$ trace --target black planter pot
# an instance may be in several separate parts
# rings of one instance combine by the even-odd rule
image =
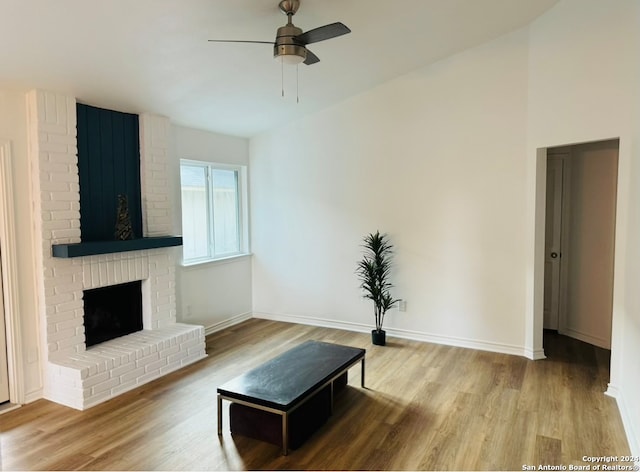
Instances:
[[[385,346],[386,344],[386,332],[383,330],[378,331],[374,329],[371,333],[372,337],[372,342],[374,345]]]

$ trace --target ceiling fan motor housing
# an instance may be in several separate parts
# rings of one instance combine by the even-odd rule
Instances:
[[[285,61],[289,58],[294,60],[288,62],[298,63],[305,60],[307,56],[307,52],[306,47],[295,40],[296,37],[302,34],[302,29],[297,27],[292,24],[289,24],[278,28],[276,39],[274,46],[274,58],[281,58]]]

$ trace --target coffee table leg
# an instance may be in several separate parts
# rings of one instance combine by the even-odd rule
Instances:
[[[282,433],[283,451],[283,455],[288,455],[288,416],[287,412],[283,412],[282,417]]]
[[[361,387],[364,388],[365,386],[365,359],[363,356],[361,363]]]
[[[217,400],[217,407],[218,427],[218,435],[222,435],[222,399],[220,395],[218,393]]]

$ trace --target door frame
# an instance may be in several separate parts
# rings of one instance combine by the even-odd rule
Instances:
[[[13,181],[11,143],[5,140],[0,140],[0,242],[2,253],[1,261],[2,267],[2,287],[4,303],[4,313],[5,323],[10,403],[24,404],[24,384],[22,368],[23,358],[18,289],[18,267],[16,256],[15,215],[13,193]]]
[[[620,347],[623,336],[623,320],[621,316],[624,306],[626,258],[626,229],[628,225],[628,197],[631,193],[630,181],[632,158],[631,148],[632,138],[622,135],[608,135],[596,138],[579,139],[572,142],[561,142],[538,147],[532,147],[528,156],[529,167],[531,171],[527,180],[528,195],[527,250],[527,259],[530,270],[527,278],[526,291],[525,356],[533,360],[544,359],[545,355],[543,347],[543,304],[545,239],[546,171],[547,150],[552,147],[567,146],[599,141],[618,140],[618,182],[616,198],[616,213],[615,236],[611,348],[610,379],[606,395],[617,397],[618,384],[621,373]]]

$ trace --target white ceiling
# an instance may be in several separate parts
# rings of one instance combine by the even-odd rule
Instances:
[[[281,97],[282,68],[272,57],[270,45],[210,43],[206,39],[243,39],[273,41],[277,27],[286,24],[286,18],[277,8],[277,0],[0,0],[0,86],[42,88],[71,94],[83,103],[134,113],[146,111],[168,116],[177,124],[229,134],[248,137],[350,97],[383,82],[523,26],[554,5],[558,0],[304,0],[293,22],[304,31],[340,20],[352,29],[353,33],[309,46],[322,62],[311,66],[299,65],[299,103],[296,103],[296,66],[284,68],[285,99]]]

